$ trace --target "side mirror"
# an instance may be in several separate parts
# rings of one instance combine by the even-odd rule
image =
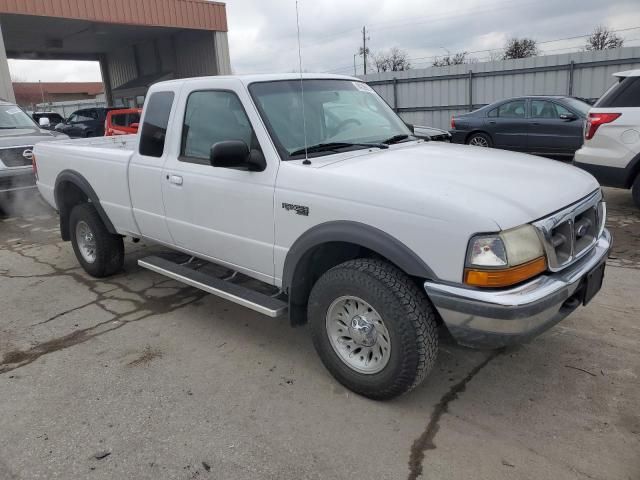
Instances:
[[[571,113],[567,113],[569,114],[562,114],[560,115],[560,119],[567,121],[571,121],[576,119],[577,117],[577,116]]]
[[[215,167],[238,168],[246,168],[250,171],[263,171],[266,167],[266,160],[261,152],[256,150],[250,151],[248,146],[244,141],[231,140],[214,143],[211,148],[210,153],[210,164]]]
[[[39,120],[39,126],[44,128],[50,126],[50,119],[47,117],[41,117]]]

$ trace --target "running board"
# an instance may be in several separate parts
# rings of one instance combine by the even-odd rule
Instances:
[[[222,279],[218,277],[187,267],[157,256],[151,256],[138,260],[138,265],[143,268],[148,269],[172,279],[199,289],[250,309],[270,317],[278,317],[286,313],[287,304],[283,301],[248,288]]]

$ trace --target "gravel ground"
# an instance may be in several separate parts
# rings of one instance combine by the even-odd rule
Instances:
[[[373,402],[348,392],[330,377],[313,352],[307,328],[290,329],[285,319],[272,320],[136,267],[136,259],[149,254],[155,248],[128,243],[125,271],[102,282],[91,278],[79,269],[69,244],[60,241],[55,214],[36,201],[0,222],[0,479],[333,479],[356,478],[403,479],[571,479],[636,480],[640,478],[640,325],[640,212],[631,205],[629,192],[606,189],[614,246],[603,290],[592,302],[529,344],[499,352],[475,351],[455,346],[443,332],[441,350],[434,373],[415,392],[390,402]]]

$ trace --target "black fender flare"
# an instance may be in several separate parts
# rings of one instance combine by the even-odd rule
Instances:
[[[305,254],[321,244],[333,242],[344,242],[354,244],[368,249],[386,258],[409,275],[427,279],[436,279],[437,277],[427,264],[403,243],[387,233],[379,229],[363,223],[351,221],[331,221],[314,226],[301,235],[294,243],[287,253],[283,271],[283,289],[286,293],[291,288],[298,264]]]
[[[294,243],[287,254],[283,270],[282,289],[288,296],[290,323],[295,326],[306,323],[306,308],[308,296],[312,287],[312,280],[302,268],[307,268],[312,255],[320,245],[335,243],[346,243],[365,248],[385,258],[409,275],[424,279],[434,280],[438,278],[427,264],[409,248],[397,239],[382,230],[363,223],[351,221],[331,221],[314,226],[301,235]],[[349,256],[349,252],[345,251],[345,262]]]
[[[66,211],[67,208],[64,201],[65,189],[65,185],[71,184],[78,188],[90,201],[94,206],[109,233],[118,234],[108,216],[101,205],[100,201],[95,191],[90,184],[79,172],[72,170],[64,170],[58,174],[55,182],[54,191],[54,196],[57,208],[60,214],[60,225],[62,238],[66,241],[70,239],[70,235],[68,222],[70,211]]]

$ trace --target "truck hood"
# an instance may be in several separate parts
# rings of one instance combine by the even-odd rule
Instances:
[[[34,128],[6,129],[0,129],[0,148],[4,148],[18,146],[30,146],[43,141],[62,140],[70,138],[63,134],[42,129],[36,128],[34,125]]]
[[[597,181],[587,172],[557,161],[529,155],[493,149],[430,142],[393,146],[387,150],[377,150],[330,163],[316,165],[326,172],[342,177],[352,177],[351,185],[358,185],[354,190],[361,199],[369,192],[377,192],[365,200],[369,204],[399,200],[402,205],[385,205],[412,211],[417,214],[444,218],[454,212],[492,219],[500,229],[507,229],[542,218],[579,200],[600,187]],[[447,211],[439,214],[438,206]]]

